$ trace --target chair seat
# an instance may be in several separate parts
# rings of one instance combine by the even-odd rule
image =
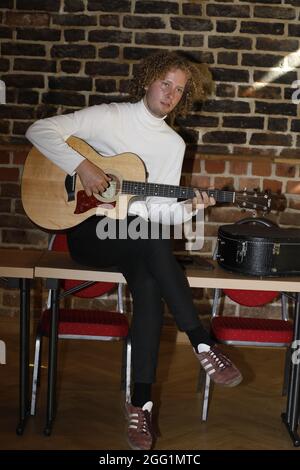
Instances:
[[[224,341],[237,341],[261,343],[283,343],[290,344],[293,338],[293,327],[291,322],[283,320],[241,317],[217,316],[212,318],[212,330],[217,340]]]
[[[59,318],[58,335],[74,335],[97,336],[120,337],[127,337],[129,328],[128,321],[125,315],[117,312],[90,310],[84,310],[74,309],[70,310],[66,309],[59,309]],[[46,336],[49,335],[51,311],[47,309],[43,313],[41,324],[41,333]]]

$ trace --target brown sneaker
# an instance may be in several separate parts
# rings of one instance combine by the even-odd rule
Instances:
[[[217,384],[230,387],[233,387],[239,384],[242,380],[242,375],[236,367],[220,350],[217,345],[211,346],[203,345],[203,348],[208,349],[200,352],[200,353],[195,351],[195,353],[200,362],[201,366],[203,367],[205,372],[209,375],[210,379]]]
[[[128,422],[127,439],[129,444],[132,449],[137,450],[149,450],[152,448],[154,441],[154,436],[152,426],[152,408],[153,404],[150,400],[142,407],[136,407],[127,402],[126,409]]]

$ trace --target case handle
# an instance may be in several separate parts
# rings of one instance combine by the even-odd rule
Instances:
[[[264,218],[257,218],[249,217],[240,220],[236,222],[236,225],[249,224],[256,224],[263,225],[269,227],[278,227],[278,224],[268,219]]]

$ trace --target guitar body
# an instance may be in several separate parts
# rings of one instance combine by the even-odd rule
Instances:
[[[93,215],[104,215],[109,217],[122,219],[126,217],[130,199],[136,196],[121,193],[122,180],[132,180],[146,182],[146,172],[144,163],[138,156],[132,153],[125,153],[110,157],[103,157],[85,142],[79,138],[71,136],[67,142],[72,148],[112,177],[111,188],[101,195],[95,194],[89,199],[85,194],[80,179],[76,177],[73,191],[68,191],[70,187],[66,186],[66,177],[72,180],[67,174],[48,159],[33,146],[25,162],[22,180],[22,201],[25,212],[32,221],[43,228],[51,230],[64,230],[77,225]]]

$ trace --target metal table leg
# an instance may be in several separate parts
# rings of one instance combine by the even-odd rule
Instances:
[[[56,386],[57,364],[57,350],[58,328],[59,293],[59,280],[47,279],[47,285],[51,290],[51,312],[50,327],[49,342],[48,365],[48,369],[47,412],[46,425],[44,429],[44,433],[47,437],[51,434],[56,408]]]
[[[299,419],[300,381],[300,364],[299,357],[296,356],[300,346],[300,293],[296,293],[296,297],[294,319],[294,336],[291,351],[290,376],[287,397],[287,405],[286,412],[282,414],[282,419],[285,424],[295,446],[300,446],[300,437],[297,431]]]
[[[18,281],[20,292],[20,339],[19,380],[19,422],[16,429],[16,433],[19,435],[23,434],[27,419],[29,415],[30,411],[29,388],[29,352],[30,330],[30,279],[19,279]]]

